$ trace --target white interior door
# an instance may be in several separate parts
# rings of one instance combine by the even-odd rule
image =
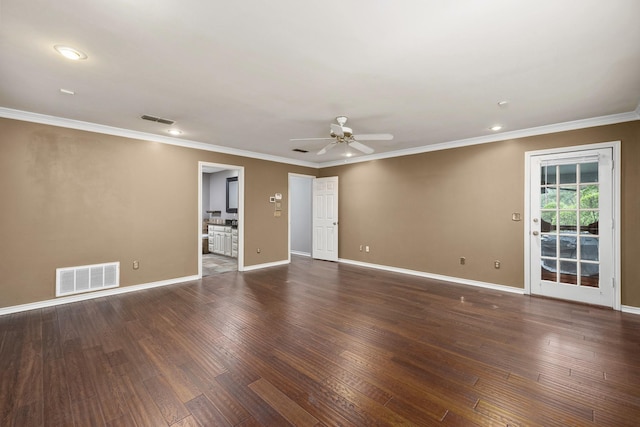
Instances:
[[[612,148],[533,156],[530,159],[530,231],[529,240],[531,293],[610,307],[614,306],[613,175]]]
[[[327,177],[325,178],[315,178],[313,184],[313,216],[312,225],[313,229],[312,254],[313,258],[332,261],[338,261],[338,177]]]

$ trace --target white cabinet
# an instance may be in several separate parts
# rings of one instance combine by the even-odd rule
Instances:
[[[237,257],[237,229],[232,229],[232,226],[214,225],[208,225],[209,243],[209,251],[217,254],[229,256],[233,256],[234,240],[234,232],[235,232],[236,252],[235,256]]]
[[[210,253],[214,253],[215,242],[214,241],[214,225],[213,225],[208,224],[208,241],[209,251]]]
[[[231,244],[231,256],[235,258],[239,257],[238,256],[238,232],[237,228],[233,229],[232,228],[231,239],[232,237]]]
[[[232,246],[232,236],[231,229],[229,226],[229,231],[224,233],[223,242],[224,240],[224,247],[223,245],[224,250],[223,254],[227,256],[231,256]]]

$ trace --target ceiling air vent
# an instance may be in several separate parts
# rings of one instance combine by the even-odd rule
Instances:
[[[175,123],[175,121],[173,120],[147,115],[142,115],[141,118],[145,120],[162,123],[164,124],[171,125]]]
[[[308,153],[308,150],[301,149],[297,148],[296,148],[291,151],[303,153]]]

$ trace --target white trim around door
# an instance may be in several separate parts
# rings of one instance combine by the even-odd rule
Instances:
[[[535,172],[534,165],[538,159],[579,157],[583,153],[607,149],[611,150],[611,165],[612,169],[611,178],[611,227],[611,242],[608,246],[612,248],[611,272],[607,274],[611,276],[612,282],[607,278],[607,285],[613,288],[612,300],[604,304],[616,310],[621,310],[621,285],[620,281],[621,273],[620,217],[621,210],[620,201],[620,178],[621,174],[620,167],[620,141],[609,142],[529,152],[525,153],[525,207],[524,248],[525,258],[524,262],[525,268],[524,274],[525,294],[540,293],[537,291],[532,293],[533,278],[538,276],[533,269],[540,269],[540,259],[534,252],[534,239],[539,238],[541,219],[538,215],[540,211],[539,206],[533,206],[534,202],[539,203],[538,198],[534,197],[532,189],[536,183],[534,178]],[[533,259],[537,260],[538,264],[534,265]],[[603,225],[603,227],[609,227],[609,224]]]

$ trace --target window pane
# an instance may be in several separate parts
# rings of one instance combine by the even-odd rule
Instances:
[[[559,211],[559,223],[560,221],[559,228],[562,233],[575,234],[577,229],[577,212],[574,210],[570,211]]]
[[[581,260],[599,261],[599,237],[580,237]]]
[[[560,252],[560,258],[573,259],[577,259],[577,237],[573,236],[560,236],[559,240]]]
[[[580,187],[580,208],[585,209],[598,209],[599,205],[599,185],[584,185]]]
[[[541,212],[541,231],[546,232],[556,230],[557,218],[557,213],[554,209],[554,211],[545,211]]]
[[[556,235],[551,235],[543,234],[541,238],[541,255],[549,257],[557,257],[557,239]]]
[[[571,164],[567,165],[560,165],[559,168],[560,178],[559,180],[560,184],[569,184],[577,182],[576,177],[577,179],[576,172],[576,164]]]
[[[592,163],[586,163],[580,164],[580,182],[583,183],[598,182],[598,162]]]
[[[541,185],[557,184],[556,183],[556,166],[543,166],[541,169]]]
[[[557,261],[554,259],[541,259],[541,279],[549,281],[557,282]]]
[[[591,287],[599,287],[599,265],[597,264],[585,263],[581,263],[581,285]]]
[[[580,211],[580,233],[583,234],[587,233],[597,235],[599,230],[599,211]]]
[[[570,261],[560,261],[560,282],[568,284],[577,284],[577,274],[576,276],[577,268],[577,263]]]
[[[577,197],[577,186],[564,186],[560,188],[559,201],[559,209],[577,209],[576,195]]]
[[[541,187],[541,195],[540,197],[541,205],[540,207],[544,209],[551,209],[556,208],[556,204],[557,190],[555,187]]]

